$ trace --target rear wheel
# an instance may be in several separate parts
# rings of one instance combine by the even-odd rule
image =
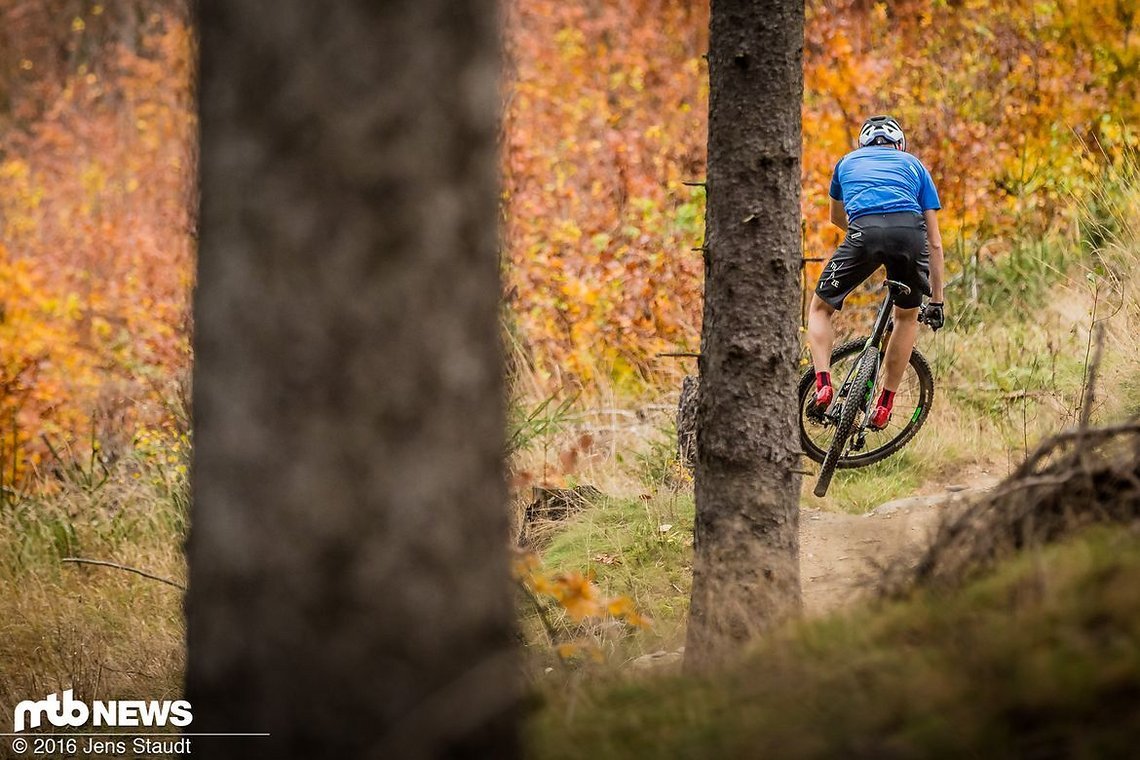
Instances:
[[[924,423],[929,413],[934,393],[933,375],[925,358],[916,350],[912,354],[896,394],[891,419],[882,431],[867,430],[863,447],[857,451],[849,450],[836,461],[836,469],[844,469],[862,467],[878,462],[894,454],[912,440]],[[814,369],[810,367],[801,379],[798,390],[800,413],[801,446],[805,454],[814,461],[822,463],[835,440],[838,427],[832,422],[815,422],[806,415],[814,394]],[[854,363],[860,357],[867,338],[860,338],[843,343],[832,354],[832,379],[839,383],[848,376]]]

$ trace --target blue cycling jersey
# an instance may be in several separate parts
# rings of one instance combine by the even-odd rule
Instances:
[[[918,213],[928,210],[941,208],[937,192],[929,171],[916,156],[889,146],[867,146],[848,153],[835,165],[830,190],[831,197],[843,203],[850,221],[866,214],[881,214],[910,211]]]

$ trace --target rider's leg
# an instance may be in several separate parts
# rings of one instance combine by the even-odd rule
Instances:
[[[886,350],[883,389],[872,412],[869,425],[872,430],[880,430],[886,427],[890,419],[895,395],[912,352],[918,325],[918,308],[905,308],[894,307],[894,327]]]
[[[808,322],[808,340],[815,370],[818,376],[821,372],[830,372],[830,359],[834,338],[834,329],[832,323],[832,318],[836,309],[821,299],[818,294],[814,294],[809,307]]]
[[[885,374],[883,389],[892,393],[897,391],[906,367],[909,362],[918,330],[918,308],[903,309],[895,306],[893,314],[894,326],[886,351],[885,360]]]

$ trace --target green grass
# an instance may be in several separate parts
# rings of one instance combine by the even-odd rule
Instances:
[[[681,644],[691,585],[692,530],[694,509],[692,495],[660,492],[645,499],[610,499],[582,513],[566,524],[542,554],[546,566],[563,570],[592,571],[600,588],[608,595],[623,595],[631,598],[640,612],[651,617],[655,623],[649,631],[637,634],[632,644],[635,652]]]
[[[861,608],[849,614],[794,626],[755,649],[733,666],[705,679],[669,675],[580,686],[548,681],[543,688],[545,704],[529,724],[531,753],[540,758],[907,757],[1123,757],[1134,750],[1137,728],[1132,718],[1140,707],[1140,596],[1140,540],[1129,530],[1099,529],[1065,544],[1022,556],[993,575],[951,595],[922,594],[909,601]]]
[[[837,470],[827,496],[822,498],[816,497],[812,492],[816,480],[815,476],[804,477],[801,495],[801,507],[829,509],[857,514],[866,513],[878,506],[890,501],[911,496],[931,471],[930,462],[905,449],[894,456],[868,467],[851,470]]]
[[[537,757],[828,757],[1113,756],[1133,751],[1132,718],[1140,704],[1140,592],[1129,579],[1140,576],[1140,539],[1128,531],[1100,529],[1063,545],[1023,556],[955,595],[924,594],[906,602],[857,608],[849,613],[796,625],[762,643],[733,666],[709,678],[683,678],[674,672],[642,677],[611,660],[601,668],[560,670],[535,682],[546,703],[530,723],[530,746]],[[979,269],[976,299],[967,276],[950,288],[951,327],[935,335],[923,331],[919,346],[934,366],[937,393],[925,429],[902,453],[872,467],[838,473],[827,498],[816,500],[806,477],[803,506],[860,514],[897,498],[1004,476],[1036,442],[1078,419],[1093,320],[1110,316],[1094,422],[1109,422],[1140,409],[1133,324],[1140,315],[1140,301],[1119,288],[1140,252],[1134,238],[1095,258],[1079,241],[1058,236],[1019,244]],[[544,558],[549,568],[594,568],[606,593],[627,593],[662,626],[632,646],[652,650],[660,639],[680,643],[689,586],[692,499],[661,494],[677,484],[668,430],[645,446],[636,475],[650,499],[618,499],[580,515],[556,535]],[[621,557],[621,564],[592,564],[592,556]]]
[[[972,257],[957,263],[957,271],[946,289],[947,301],[954,305],[954,320],[959,327],[970,328],[990,321],[995,315],[1030,314],[1047,306],[1053,288],[1065,279],[1073,267],[1080,264],[1086,252],[1055,236],[1050,238],[1030,237],[1015,241],[1008,252],[1000,256],[986,257],[975,263]]]

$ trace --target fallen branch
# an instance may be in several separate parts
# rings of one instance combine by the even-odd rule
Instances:
[[[1055,542],[1093,523],[1131,524],[1140,521],[1140,420],[1135,418],[1102,428],[1078,427],[1065,430],[1044,441],[1008,479],[977,499],[957,504],[945,514],[923,556],[902,559],[884,572],[882,592],[887,597],[902,596],[917,587],[954,587],[1020,550]]]
[[[1038,446],[1037,450],[1032,454],[1026,460],[1013,475],[1011,479],[1017,479],[1030,476],[1038,463],[1045,459],[1063,444],[1075,439],[1080,440],[1084,446],[1114,438],[1121,435],[1140,434],[1140,422],[1133,419],[1126,422],[1097,428],[1071,428],[1058,433]]]
[[[80,558],[68,557],[61,559],[61,563],[88,564],[109,567],[136,574],[146,578],[170,585],[183,591],[187,588],[182,584],[176,581],[152,574],[140,569],[108,561]]]

